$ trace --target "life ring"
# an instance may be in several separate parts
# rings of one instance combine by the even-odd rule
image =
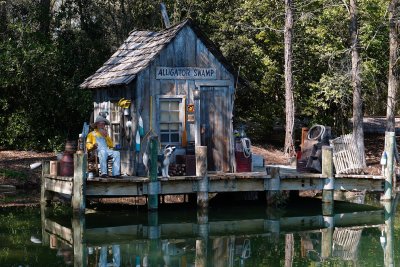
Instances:
[[[324,136],[325,132],[325,126],[317,124],[313,126],[309,129],[307,136],[307,139],[310,140],[318,140],[319,138]],[[317,136],[315,137],[311,137],[311,133],[314,132],[312,131],[316,129],[319,128],[319,132]]]

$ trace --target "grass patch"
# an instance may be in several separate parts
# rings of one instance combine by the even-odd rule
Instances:
[[[6,178],[17,179],[23,181],[27,181],[28,177],[28,175],[26,173],[18,171],[16,171],[8,169],[0,169],[0,176],[4,176]]]

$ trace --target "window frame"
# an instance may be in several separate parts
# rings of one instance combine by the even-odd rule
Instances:
[[[110,137],[115,147],[118,144],[122,146],[123,145],[122,132],[121,121],[122,109],[119,105],[118,107],[118,102],[110,101],[109,112],[110,121],[110,125],[109,129]],[[114,128],[118,128],[119,132],[117,134]],[[118,137],[118,141],[117,143],[117,139]]]
[[[157,98],[158,119],[157,124],[160,141],[161,144],[164,145],[170,144],[171,145],[181,145],[182,141],[182,134],[184,129],[183,128],[185,124],[184,122],[185,116],[185,112],[184,108],[186,103],[186,96],[184,95],[164,95],[160,96],[160,94]],[[165,122],[161,120],[161,113],[162,115],[161,104],[163,102],[172,102],[177,100],[178,104],[178,109],[175,111],[178,111],[178,121],[165,121]],[[169,124],[180,124],[178,125],[178,129],[177,131],[168,131],[169,137],[169,141],[166,142],[162,140],[161,124],[164,124],[162,123]],[[172,142],[171,139],[171,133],[175,133],[176,132],[178,133],[178,141],[176,142]]]

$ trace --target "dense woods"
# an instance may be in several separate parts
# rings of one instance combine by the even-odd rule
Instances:
[[[133,29],[159,30],[164,27],[160,9],[160,1],[150,0],[2,0],[0,7],[0,148],[51,150],[60,148],[67,139],[76,139],[84,121],[88,121],[92,108],[90,91],[79,89],[78,85],[104,63]],[[247,82],[236,89],[234,125],[246,124],[247,133],[255,140],[261,142],[267,141],[273,125],[285,125],[285,61],[284,55],[285,1],[265,0],[185,0],[175,1],[164,1],[172,24],[190,16],[218,47]],[[292,46],[293,59],[291,63],[295,121],[308,125],[315,123],[330,125],[339,133],[353,130],[346,123],[353,115],[352,63],[353,41],[349,29],[352,19],[349,13],[350,0],[309,0],[303,1],[291,1],[293,19]],[[386,115],[389,54],[389,0],[363,0],[357,2],[357,49],[359,55],[362,110],[364,115]]]

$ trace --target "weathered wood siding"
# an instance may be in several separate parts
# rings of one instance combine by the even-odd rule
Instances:
[[[201,102],[202,123],[206,125],[206,137],[209,148],[208,154],[210,170],[232,171],[234,166],[232,128],[232,117],[234,86],[234,77],[217,59],[197,36],[190,27],[186,25],[177,35],[154,59],[148,67],[139,73],[135,79],[128,86],[124,86],[93,90],[94,112],[92,120],[103,110],[110,112],[111,102],[117,102],[121,97],[132,101],[129,117],[121,114],[120,121],[122,143],[121,158],[121,171],[130,175],[136,175],[137,166],[141,161],[141,157],[136,156],[135,147],[135,138],[138,125],[139,114],[143,119],[145,135],[151,130],[159,135],[159,98],[167,96],[183,98],[181,117],[187,141],[194,141],[194,125],[185,121],[187,103],[194,104],[193,90],[197,88],[202,91]],[[205,80],[181,79],[156,79],[156,67],[185,67],[214,68],[216,72],[216,79]],[[129,132],[125,125],[130,116],[133,127]],[[139,157],[139,162],[135,161]]]
[[[146,133],[152,129],[155,133],[159,133],[158,101],[157,103],[158,96],[186,96],[185,108],[187,103],[194,103],[193,95],[193,91],[196,87],[207,92],[201,97],[204,102],[202,113],[205,119],[210,104],[212,108],[217,108],[213,114],[206,120],[207,136],[210,145],[209,150],[209,156],[210,162],[216,162],[210,166],[214,169],[226,171],[232,171],[234,162],[233,153],[233,138],[230,138],[232,131],[232,117],[234,86],[234,77],[214,56],[197,36],[190,27],[184,27],[176,37],[155,59],[146,70],[139,73],[136,79],[136,106],[142,109],[142,116],[144,123],[144,128]],[[216,68],[216,79],[209,80],[175,79],[156,79],[156,67],[189,67],[212,68]],[[188,141],[194,141],[194,124],[185,123],[182,125],[186,128],[187,138]],[[212,94],[207,91],[209,87],[214,88]]]

